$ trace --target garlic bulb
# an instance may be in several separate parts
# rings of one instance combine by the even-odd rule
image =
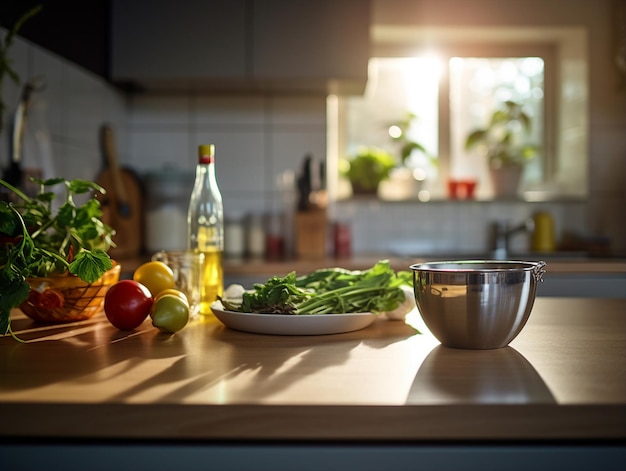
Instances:
[[[230,284],[224,291],[222,297],[224,299],[234,301],[241,301],[243,294],[246,290],[241,284]]]
[[[416,306],[413,288],[408,286],[402,286],[402,289],[405,295],[405,300],[395,309],[393,311],[385,312],[385,314],[389,320],[404,320],[407,314],[413,310]]]

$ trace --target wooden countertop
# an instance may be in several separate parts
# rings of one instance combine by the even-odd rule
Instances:
[[[395,270],[408,270],[410,265],[427,261],[440,260],[460,259],[458,256],[450,258],[443,255],[438,257],[409,257],[391,256],[387,254],[360,254],[350,258],[337,259],[330,257],[318,259],[267,260],[263,259],[225,259],[223,263],[224,273],[229,276],[256,276],[267,277],[275,275],[284,275],[292,271],[302,274],[308,273],[316,269],[331,267],[340,267],[352,270],[368,269],[381,259],[388,259]],[[566,258],[557,257],[548,259],[547,266],[548,273],[563,274],[587,274],[591,273],[604,274],[626,274],[626,259],[618,258],[590,258],[578,257]],[[150,258],[147,254],[145,257],[117,261],[122,265],[123,272],[132,276],[132,273],[137,266]],[[541,260],[541,257],[527,257],[523,259]],[[461,259],[481,259],[467,255]]]
[[[308,273],[316,269],[336,266],[352,270],[368,269],[381,259],[388,259],[395,270],[408,270],[412,264],[441,260],[480,259],[475,257],[449,258],[444,256],[435,258],[425,257],[401,257],[382,254],[369,254],[343,259],[327,258],[315,260],[298,259],[285,261],[251,260],[224,260],[224,272],[229,275],[247,276],[252,275],[283,275],[295,270],[299,274]],[[548,259],[546,269],[548,273],[570,274],[585,273],[626,274],[626,260],[622,259],[582,258]],[[523,260],[542,260],[541,257],[531,258],[527,257]]]
[[[7,438],[118,439],[300,441],[308,440],[428,442],[446,440],[624,440],[626,436],[626,299],[596,299],[538,298],[526,327],[508,348],[484,351],[454,350],[440,347],[413,310],[406,322],[380,319],[364,330],[343,334],[319,336],[277,336],[252,334],[228,329],[212,316],[197,318],[172,337],[158,332],[147,321],[133,332],[118,332],[101,314],[88,321],[62,326],[40,326],[14,311],[14,332],[26,342],[21,344],[9,337],[0,338],[0,436]]]

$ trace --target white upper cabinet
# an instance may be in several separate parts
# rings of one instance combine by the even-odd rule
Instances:
[[[364,0],[146,0],[113,0],[111,23],[111,77],[114,82],[125,83],[149,90],[177,90],[262,89],[362,93],[367,79],[367,64],[370,53],[369,27],[370,23],[370,0]]]

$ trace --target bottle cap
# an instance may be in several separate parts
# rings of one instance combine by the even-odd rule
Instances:
[[[214,163],[215,157],[215,146],[212,144],[205,145],[200,145],[198,149],[199,164],[205,164]]]

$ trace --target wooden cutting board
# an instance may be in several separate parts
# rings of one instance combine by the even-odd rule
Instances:
[[[113,128],[108,125],[103,125],[101,129],[101,142],[104,158],[104,168],[98,177],[96,182],[106,190],[106,194],[99,196],[103,212],[103,222],[113,228],[117,232],[113,238],[116,246],[110,249],[109,254],[117,260],[136,257],[141,253],[143,244],[143,212],[144,194],[141,182],[137,174],[128,168],[122,167],[119,164]]]

